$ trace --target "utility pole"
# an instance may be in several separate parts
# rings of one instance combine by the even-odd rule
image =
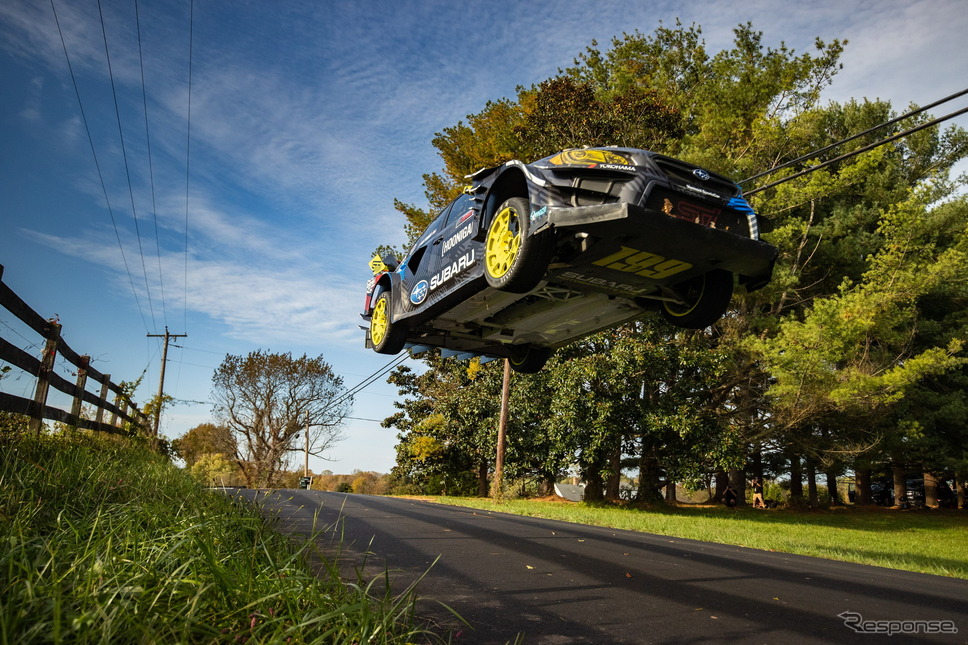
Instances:
[[[310,417],[308,411],[306,415],[305,438],[305,454],[304,473],[304,477],[309,477],[309,465],[310,443]]]
[[[169,339],[187,337],[187,334],[170,334],[166,325],[164,335],[154,334],[147,334],[148,337],[159,337],[164,338],[164,343],[161,364],[159,385],[157,399],[157,406],[154,423],[153,436],[158,438],[164,383]]]
[[[503,468],[505,456],[505,443],[508,414],[510,376],[510,364],[509,359],[505,359],[502,388],[502,395],[497,440],[497,446],[495,472],[492,484],[491,496],[496,499],[501,499],[503,492]]]

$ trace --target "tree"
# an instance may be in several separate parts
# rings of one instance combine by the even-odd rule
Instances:
[[[190,429],[183,435],[172,442],[172,448],[175,454],[185,462],[186,467],[190,468],[205,455],[221,454],[228,458],[234,458],[237,447],[235,439],[230,429],[224,425],[217,425],[210,423],[204,423]]]
[[[285,468],[292,453],[305,448],[298,440],[308,423],[310,427],[311,454],[320,455],[341,438],[342,425],[352,403],[341,378],[333,373],[331,366],[320,356],[315,358],[303,357],[294,359],[290,353],[278,354],[257,350],[244,357],[227,355],[213,376],[213,398],[217,416],[230,430],[236,442],[234,461],[242,472],[248,485],[270,486],[276,483],[277,475]]]
[[[189,473],[204,486],[232,486],[239,477],[239,469],[223,453],[208,453],[200,456],[189,468]]]

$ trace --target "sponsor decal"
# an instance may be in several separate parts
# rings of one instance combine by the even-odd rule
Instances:
[[[547,213],[548,208],[549,207],[545,206],[540,209],[536,211],[532,211],[530,215],[530,220],[533,222],[538,219],[542,217]]]
[[[429,293],[429,285],[427,280],[422,280],[413,287],[410,293],[410,300],[413,305],[420,305],[425,301]]]
[[[472,233],[473,229],[473,225],[468,225],[446,240],[444,242],[442,246],[442,255],[445,255],[449,251],[457,244],[468,238]]]
[[[722,211],[721,208],[710,207],[680,200],[676,205],[670,199],[666,198],[663,201],[662,211],[667,215],[705,226],[713,229],[717,228],[718,218]]]
[[[609,170],[619,170],[629,172],[635,172],[636,168],[630,165],[614,164],[599,164],[597,168]]]
[[[600,164],[617,164],[625,166],[630,166],[629,160],[623,156],[614,152],[608,150],[588,149],[575,149],[571,150],[566,150],[553,157],[548,160],[552,165],[575,165],[592,166]]]
[[[473,249],[458,260],[446,266],[429,280],[429,290],[432,291],[440,287],[458,275],[474,265],[476,261],[475,252]]]
[[[697,168],[692,171],[692,174],[699,179],[703,181],[706,181],[710,179],[710,174],[706,171],[702,169]]]
[[[716,198],[721,198],[720,194],[707,190],[688,184],[684,186],[686,189],[699,194]]]
[[[372,278],[367,281],[366,288],[366,293],[371,293],[375,287],[376,283],[375,278]]]
[[[473,209],[470,209],[459,218],[457,223],[460,224],[464,222],[470,218],[474,213]]]
[[[630,273],[652,279],[663,279],[692,268],[692,264],[679,260],[671,259],[655,254],[628,247],[622,246],[619,251],[593,263],[595,265],[618,271]]]
[[[585,275],[573,272],[566,272],[561,275],[562,279],[582,284],[596,287],[630,295],[637,295],[645,293],[650,290],[646,288],[642,288],[597,277]]]
[[[683,201],[679,203],[679,210],[683,219],[712,228],[716,228],[717,219],[722,209],[710,208]]]

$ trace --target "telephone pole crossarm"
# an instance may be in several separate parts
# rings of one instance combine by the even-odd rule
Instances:
[[[187,334],[170,334],[166,325],[165,334],[147,334],[147,337],[155,337],[164,338],[164,342],[160,370],[160,375],[158,392],[157,397],[157,407],[155,413],[153,432],[154,439],[157,439],[159,431],[160,419],[163,397],[163,392],[168,348],[170,339],[187,337]]]

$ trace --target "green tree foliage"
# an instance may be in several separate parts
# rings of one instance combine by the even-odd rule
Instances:
[[[515,378],[514,388],[527,394],[512,406],[509,457],[506,469],[550,479],[575,464],[589,483],[591,496],[611,494],[621,469],[638,469],[640,498],[655,499],[660,485],[672,479],[699,481],[719,468],[741,473],[748,455],[753,472],[793,469],[793,494],[799,494],[801,457],[811,483],[820,470],[836,476],[846,461],[859,469],[866,463],[904,459],[912,466],[965,474],[966,384],[968,202],[957,194],[965,179],[951,181],[950,168],[968,153],[968,134],[959,128],[933,127],[758,192],[751,200],[765,222],[763,236],[781,251],[771,284],[755,293],[737,292],[728,315],[708,331],[685,334],[651,321],[607,332],[560,350],[541,374]],[[865,99],[821,105],[820,96],[838,70],[846,41],[817,41],[809,54],[769,45],[748,22],[735,28],[733,45],[719,52],[708,52],[699,26],[676,24],[648,34],[624,34],[604,50],[594,43],[559,75],[489,104],[434,138],[445,167],[424,177],[430,211],[398,203],[413,237],[456,192],[465,174],[514,158],[530,161],[567,147],[614,144],[650,148],[741,179],[797,161],[743,186],[748,191],[881,140],[890,130],[877,130],[798,162],[800,158],[897,116],[890,103]],[[407,381],[405,410],[387,423],[402,429],[398,467],[408,474],[486,473],[485,460],[492,460],[500,370],[488,365],[470,370],[433,358],[424,374],[394,376]],[[921,114],[896,127],[908,128],[932,118]],[[543,438],[515,446],[516,436]]]
[[[183,435],[172,442],[172,448],[177,457],[183,460],[189,468],[205,455],[220,454],[230,458],[235,456],[237,448],[236,440],[228,426],[209,423],[204,423],[191,428]]]
[[[293,358],[290,353],[281,354],[257,350],[243,356],[227,355],[213,376],[213,398],[218,419],[230,429],[236,445],[234,460],[244,475],[247,485],[271,486],[275,484],[277,475],[283,471],[292,452],[304,450],[304,444],[299,441],[308,422],[310,427],[311,453],[317,456],[341,438],[342,425],[352,403],[342,382],[322,356]]]

